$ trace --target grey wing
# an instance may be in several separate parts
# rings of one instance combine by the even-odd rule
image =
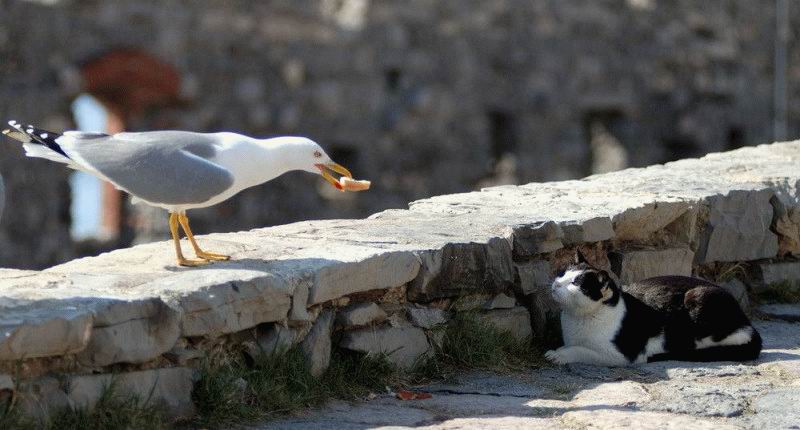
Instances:
[[[232,186],[234,179],[232,173],[212,161],[215,154],[217,141],[212,135],[175,131],[162,132],[122,133],[112,136],[84,135],[78,134],[64,135],[64,142],[58,141],[61,146],[73,160],[95,170],[118,187],[143,200],[153,203],[174,205],[203,203],[220,194]]]

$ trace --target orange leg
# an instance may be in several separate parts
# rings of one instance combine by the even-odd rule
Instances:
[[[208,264],[208,261],[204,260],[190,260],[185,258],[182,253],[178,228],[179,220],[179,215],[175,213],[170,213],[169,225],[175,248],[178,265],[192,267]]]
[[[230,256],[216,253],[203,251],[198,245],[190,228],[188,217],[184,214],[178,214],[178,220],[193,247],[197,257],[206,260],[217,260],[222,261],[230,259]]]

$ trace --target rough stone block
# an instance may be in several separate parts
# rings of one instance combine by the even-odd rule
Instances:
[[[203,358],[207,355],[204,350],[181,347],[175,347],[163,355],[173,363],[179,366],[186,366],[190,361]]]
[[[698,205],[694,205],[670,224],[665,227],[665,231],[669,233],[677,242],[695,247],[697,241],[699,232],[698,225],[698,217],[700,213]]]
[[[277,322],[272,324],[262,324],[256,327],[255,336],[255,348],[249,353],[254,357],[260,354],[266,354],[268,355],[286,351],[303,340],[311,329],[311,325],[307,324],[299,327],[287,327]]]
[[[374,303],[359,303],[348,306],[337,314],[337,323],[345,327],[352,327],[363,326],[382,321],[386,319],[388,315],[381,307]]]
[[[17,388],[17,393],[19,397],[20,410],[26,415],[41,420],[50,416],[62,410],[72,407],[73,403],[64,391],[62,381],[50,376],[40,378],[35,380],[22,382]]]
[[[143,401],[163,404],[166,408],[168,414],[173,417],[190,417],[194,415],[194,405],[191,398],[193,386],[193,369],[177,367],[139,371],[112,375],[107,374],[99,375],[81,375],[71,377],[65,391],[71,406],[78,408],[92,408],[107,388],[113,383],[116,392],[122,395],[132,395]]]
[[[562,238],[565,236],[560,225],[552,221],[545,221],[528,224],[519,224],[510,226],[506,228],[505,235],[511,243],[514,259],[521,259],[528,258],[538,254],[547,253],[563,248]]]
[[[620,240],[641,240],[649,238],[652,234],[664,228],[686,212],[690,208],[690,204],[686,202],[656,202],[645,204],[641,206],[627,209],[612,218],[616,238]]]
[[[45,315],[48,311],[48,303],[39,302],[28,306],[24,310],[17,307],[14,320],[8,320],[0,319],[0,333],[4,334],[0,341],[0,360],[13,360],[71,354],[83,350],[89,342],[93,319],[92,314],[80,313],[71,317],[67,311],[64,317],[54,316],[49,319]]]
[[[82,364],[89,366],[104,366],[115,363],[141,363],[151,360],[172,349],[180,335],[179,314],[157,298],[121,303],[116,303],[97,313],[89,342],[86,348],[77,355]],[[120,316],[125,316],[128,320],[121,320]]]
[[[321,303],[358,292],[395,287],[405,284],[416,277],[420,268],[420,263],[417,257],[411,252],[390,252],[372,256],[359,261],[338,263],[321,268],[315,275],[314,285],[309,296],[309,305]]]
[[[516,266],[520,281],[520,288],[523,295],[533,294],[536,291],[542,289],[548,289],[552,283],[553,279],[551,273],[551,265],[549,261],[545,260],[537,260],[518,264]]]
[[[6,374],[0,374],[0,392],[7,390],[13,391],[15,389],[15,385],[13,380],[11,376]]]
[[[420,328],[408,326],[402,327],[367,328],[347,332],[341,341],[340,346],[347,349],[372,354],[385,354],[388,360],[399,367],[405,369],[411,368],[421,356],[429,352],[430,348],[425,333]]]
[[[800,262],[780,262],[774,263],[769,262],[756,265],[754,273],[755,277],[753,287],[758,291],[765,289],[771,286],[776,286],[776,284],[787,284],[790,286],[796,285],[800,286]]]
[[[315,322],[313,327],[301,344],[301,347],[305,357],[307,367],[312,375],[319,376],[327,369],[330,363],[331,351],[331,334],[333,325],[334,317],[333,311],[327,310],[321,313]]]
[[[550,263],[545,260],[537,260],[517,265],[520,281],[520,291],[529,298],[530,316],[533,334],[541,344],[555,345],[555,340],[561,338],[559,315],[561,309],[551,296],[551,285],[553,280]]]
[[[505,294],[501,293],[493,297],[484,304],[483,308],[488,310],[495,309],[508,309],[512,308],[516,306],[516,299]]]
[[[710,197],[706,200],[709,212],[708,219],[697,253],[696,261],[700,263],[746,261],[774,257],[778,253],[778,238],[770,229],[773,216],[773,208],[770,201],[774,191],[765,189],[753,191],[735,190],[724,196]]]
[[[238,270],[205,269],[200,279],[192,272],[184,272],[180,275],[158,281],[157,287],[172,290],[179,289],[178,285],[186,284],[195,286],[190,292],[176,298],[176,305],[182,309],[181,332],[182,336],[214,336],[241,331],[255,326],[261,323],[283,320],[287,318],[291,303],[291,289],[284,278],[263,271],[242,269]]]
[[[294,321],[313,321],[314,317],[308,312],[307,304],[310,290],[308,285],[304,284],[297,285],[292,295],[291,308],[289,314],[289,320]]]
[[[448,312],[444,310],[436,308],[423,307],[414,305],[408,307],[409,316],[412,324],[418,327],[426,329],[430,329],[447,321],[449,317]]]
[[[622,285],[652,277],[672,275],[681,276],[690,276],[692,271],[692,262],[695,254],[688,248],[669,248],[667,249],[632,250],[613,252],[609,255],[612,270],[619,278]]]
[[[563,232],[563,237],[562,241],[564,245],[568,245],[609,240],[615,236],[613,225],[609,217],[596,217],[584,221],[561,223],[560,225]]]
[[[525,307],[516,307],[511,309],[502,309],[489,311],[479,316],[481,320],[493,326],[499,330],[511,333],[514,337],[520,340],[524,340],[529,338],[533,335],[531,326],[530,313]]]
[[[513,285],[514,275],[509,244],[503,239],[497,238],[486,244],[470,243],[454,243],[445,245],[443,249],[419,253],[422,263],[419,274],[410,286],[407,293],[410,300],[417,301],[427,301],[439,298],[460,296],[464,294],[484,292],[489,293],[502,291]]]
[[[800,206],[791,206],[783,203],[777,196],[773,196],[770,201],[774,209],[774,213],[772,226],[774,231],[778,234],[779,246],[779,255],[793,254],[794,255],[800,255]]]

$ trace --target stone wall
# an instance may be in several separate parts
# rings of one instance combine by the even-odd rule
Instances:
[[[605,159],[602,148],[623,149],[629,166],[642,166],[771,140],[774,1],[731,0],[719,2],[631,0],[586,1],[474,0],[415,0],[411,3],[388,0],[154,1],[35,1],[7,0],[0,3],[0,119],[17,119],[57,130],[72,126],[69,103],[82,89],[77,68],[86,59],[123,47],[138,47],[174,66],[182,77],[181,107],[157,110],[129,119],[130,129],[232,130],[256,135],[305,134],[320,141],[340,161],[362,177],[372,178],[375,192],[355,198],[315,187],[314,177],[293,174],[193,216],[198,231],[233,231],[306,219],[359,217],[428,196],[478,189],[482,186],[583,177],[596,169],[616,168],[623,164]],[[77,253],[68,236],[67,172],[44,161],[24,160],[20,150],[0,150],[0,169],[7,179],[8,197],[15,205],[0,222],[0,267],[40,268],[64,261]],[[153,233],[167,238],[163,214],[144,212],[131,225],[157,227]],[[791,136],[798,134],[799,88],[789,88]],[[789,77],[798,74],[800,50],[791,49]],[[800,8],[792,8],[793,29],[799,24]]]
[[[190,398],[193,370],[205,356],[215,350],[271,351],[278,346],[300,344],[314,373],[322,373],[328,364],[332,348],[389,353],[389,359],[400,367],[409,367],[437,341],[436,328],[458,312],[471,311],[504,330],[541,344],[558,337],[555,309],[547,292],[555,271],[564,267],[579,247],[595,264],[609,268],[624,282],[665,274],[699,275],[723,283],[747,307],[748,290],[800,282],[797,211],[800,206],[800,141],[748,148],[644,168],[594,176],[581,180],[494,187],[471,193],[440,196],[411,203],[408,210],[388,210],[360,220],[311,221],[236,233],[207,235],[200,239],[208,248],[232,254],[234,260],[197,268],[174,267],[172,245],[163,241],[73,261],[41,271],[0,270],[0,294],[0,389],[16,390],[28,412],[40,414],[57,407],[91,405],[111,374],[116,374],[125,390],[164,399],[174,414],[190,414],[193,408]]]

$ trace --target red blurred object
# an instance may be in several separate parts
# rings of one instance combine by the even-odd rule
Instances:
[[[401,400],[422,400],[432,398],[432,394],[425,392],[420,392],[404,390],[398,390],[396,393],[397,398]]]
[[[112,51],[85,62],[80,68],[84,81],[84,90],[97,98],[108,107],[116,111],[124,120],[142,114],[149,108],[173,105],[179,103],[180,76],[175,68],[150,54],[137,49],[125,49]]]

